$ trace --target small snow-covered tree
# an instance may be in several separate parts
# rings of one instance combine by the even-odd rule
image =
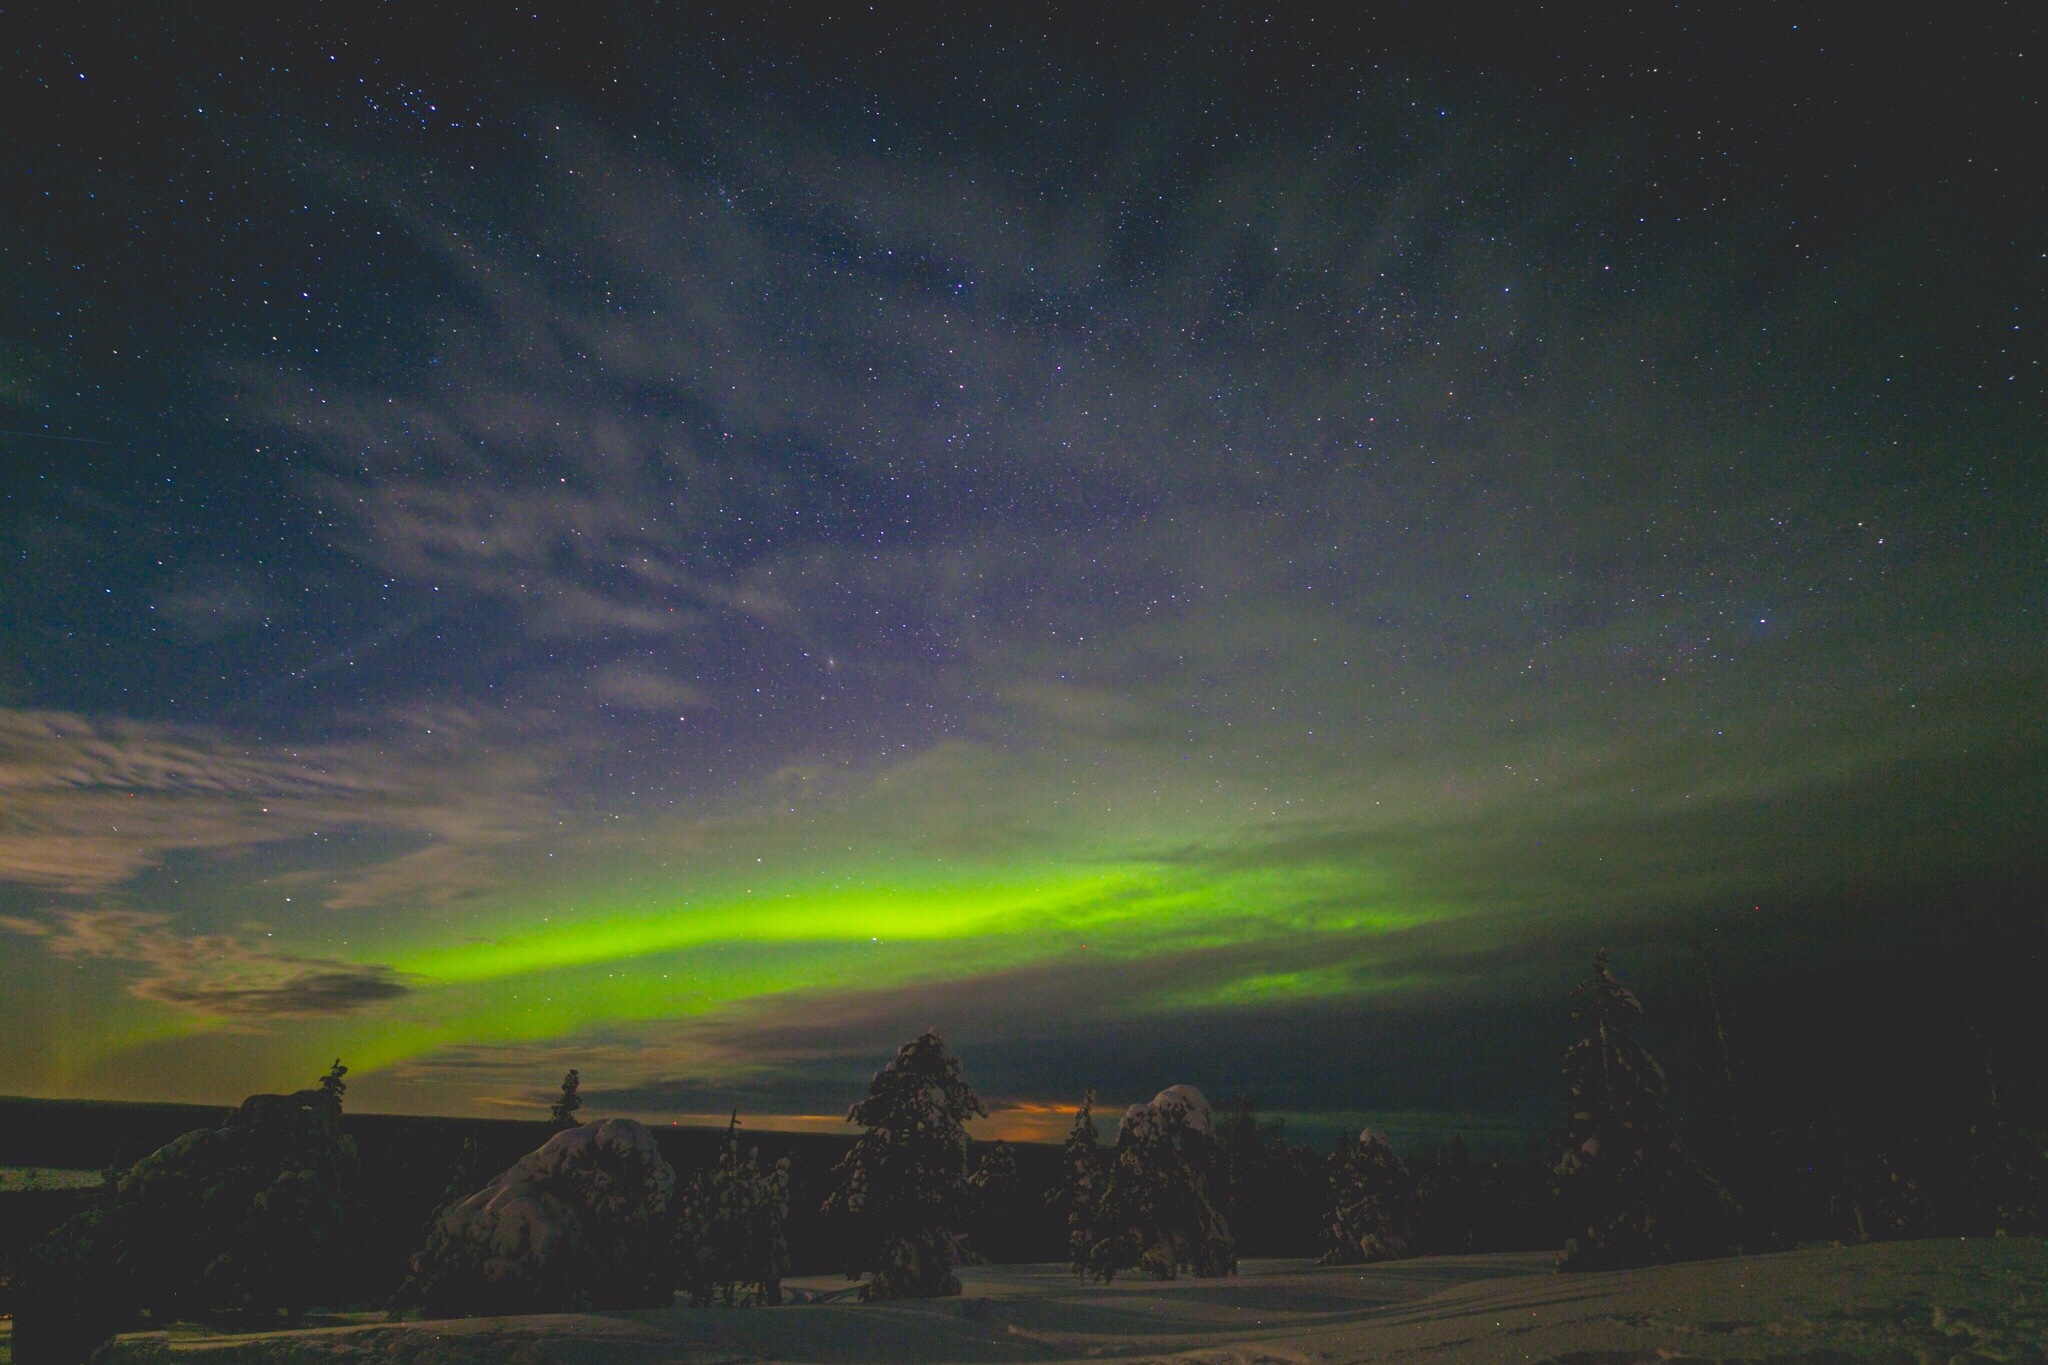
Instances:
[[[559,1130],[578,1126],[580,1122],[575,1116],[582,1106],[580,1094],[580,1071],[572,1067],[564,1076],[557,1099],[551,1107],[550,1116],[552,1122]]]
[[[1610,971],[1604,950],[1596,955],[1593,977],[1579,987],[1572,1017],[1581,1037],[1566,1051],[1563,1071],[1570,1106],[1562,1153],[1555,1167],[1561,1211],[1570,1230],[1559,1263],[1564,1269],[1595,1269],[1639,1265],[1716,1254],[1727,1249],[1736,1213],[1732,1199],[1699,1165],[1679,1138],[1662,1069],[1637,1038],[1643,1009],[1637,996]]]
[[[866,1299],[937,1297],[960,1293],[954,1270],[964,1260],[963,1231],[972,1206],[966,1180],[967,1138],[964,1121],[987,1113],[936,1030],[926,1030],[871,1079],[867,1096],[849,1110],[848,1119],[866,1129],[835,1169],[839,1184],[823,1204],[826,1215],[846,1220],[850,1277],[869,1276],[861,1294]]]
[[[1320,1261],[1326,1265],[1355,1264],[1402,1258],[1415,1254],[1414,1179],[1404,1163],[1381,1134],[1366,1128],[1355,1141],[1345,1141],[1331,1159],[1332,1212],[1327,1235],[1328,1245]]]
[[[1084,1273],[1108,1283],[1119,1271],[1135,1269],[1156,1279],[1171,1279],[1184,1268],[1199,1278],[1232,1274],[1236,1271],[1236,1243],[1215,1197],[1220,1174],[1208,1103],[1193,1086],[1178,1085],[1161,1092],[1148,1104],[1131,1106],[1123,1116],[1102,1192],[1093,1214]]]
[[[1090,1250],[1094,1242],[1093,1223],[1104,1180],[1103,1159],[1091,1110],[1096,1096],[1092,1090],[1085,1094],[1061,1151],[1059,1179],[1047,1195],[1048,1205],[1066,1214],[1069,1265],[1077,1275],[1088,1275]]]
[[[756,1148],[741,1156],[735,1112],[724,1144],[714,1164],[695,1173],[680,1193],[676,1249],[681,1285],[697,1305],[781,1304],[781,1283],[790,1269],[785,1230],[791,1167],[786,1156],[764,1171]]]

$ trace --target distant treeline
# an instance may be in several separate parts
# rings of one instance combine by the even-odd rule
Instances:
[[[495,1174],[545,1142],[557,1129],[552,1121],[448,1118],[348,1113],[341,1128],[355,1142],[363,1171],[358,1185],[361,1282],[348,1297],[378,1302],[398,1286],[423,1224],[445,1191],[451,1172],[466,1161]],[[125,1166],[187,1132],[219,1125],[232,1110],[221,1107],[9,1098],[0,1098],[0,1166],[50,1166],[89,1170]],[[835,1272],[844,1260],[820,1211],[833,1168],[852,1146],[853,1135],[743,1130],[744,1141],[767,1162],[790,1159],[791,1195],[787,1228],[794,1274]],[[0,1261],[12,1262],[46,1232],[91,1201],[92,1190],[0,1191]],[[726,1138],[723,1127],[666,1125],[649,1128],[666,1159],[684,1177],[713,1163]],[[1063,1254],[1064,1227],[1041,1205],[1019,1210],[1019,1225],[1004,1234],[1005,1260],[1058,1260]],[[1015,1144],[1021,1182],[1050,1187],[1058,1150],[1048,1144]]]
[[[1582,1264],[1917,1236],[2040,1233],[2048,1198],[2048,1099],[2040,1041],[1971,999],[1939,1012],[1873,998],[1858,1012],[1800,997],[1696,1002],[1684,1031],[1658,1035],[1673,1062],[1669,1076],[1634,1037],[1643,1006],[1603,963],[1577,994],[1575,1043],[1561,1068],[1559,1122],[1551,1138],[1519,1154],[1473,1153],[1459,1140],[1396,1152],[1377,1136],[1346,1137],[1330,1152],[1297,1144],[1249,1098],[1218,1102],[1200,1147],[1205,1194],[1225,1220],[1237,1255],[1345,1258],[1559,1248]],[[504,1170],[576,1118],[509,1121],[343,1114],[338,1121],[357,1154],[345,1281],[331,1286],[333,1303],[382,1304],[399,1288],[427,1223],[458,1181]],[[0,1165],[123,1168],[188,1131],[221,1125],[227,1109],[0,1098]],[[993,1157],[1016,1171],[982,1183],[966,1238],[974,1254],[997,1263],[1071,1260],[1071,1154],[1049,1145],[974,1143],[965,1157],[970,1174]],[[856,1136],[742,1130],[765,1169],[787,1159],[787,1271],[797,1275],[835,1272],[851,1262],[843,1228],[822,1211]],[[95,1199],[91,1190],[0,1190],[0,1276],[39,1239]],[[681,1184],[716,1164],[729,1136],[722,1128],[664,1126],[651,1135]],[[1113,1179],[1114,1156],[1104,1150],[1089,1179]],[[1648,1226],[1686,1231],[1677,1241],[1644,1241]]]
[[[360,1158],[346,1282],[332,1286],[334,1304],[381,1305],[398,1289],[425,1226],[460,1168],[495,1174],[538,1147],[558,1130],[554,1122],[351,1114],[340,1119]],[[1222,1196],[1242,1256],[1313,1256],[1324,1249],[1330,1202],[1327,1154],[1287,1142],[1281,1121],[1262,1119],[1248,1099],[1218,1115],[1218,1144],[1226,1162]],[[120,1169],[192,1130],[216,1128],[232,1111],[213,1107],[0,1098],[0,1165]],[[1418,1154],[1417,1170],[1432,1171],[1440,1238],[1424,1240],[1428,1251],[1553,1246],[1546,1171],[1537,1161],[1473,1161],[1454,1143],[1438,1155]],[[1068,1256],[1066,1214],[1051,1197],[1062,1176],[1059,1148],[1048,1144],[1000,1143],[1017,1170],[1014,1185],[978,1211],[969,1233],[975,1254],[995,1263],[1060,1262]],[[842,1229],[821,1211],[837,1166],[853,1147],[854,1135],[742,1130],[742,1139],[768,1165],[787,1158],[790,1183],[786,1228],[791,1274],[829,1274],[848,1264]],[[0,1312],[6,1311],[6,1275],[43,1236],[96,1199],[94,1190],[0,1190]],[[713,1164],[727,1139],[723,1128],[670,1125],[649,1130],[681,1181]],[[970,1149],[969,1166],[977,1170],[999,1144],[977,1142]]]
[[[350,1297],[373,1302],[396,1287],[424,1223],[458,1164],[470,1160],[492,1172],[506,1168],[557,1131],[553,1122],[348,1113],[341,1123],[361,1154],[360,1282]],[[1315,1256],[1322,1250],[1329,1200],[1326,1152],[1287,1142],[1282,1121],[1261,1118],[1250,1099],[1229,1102],[1218,1140],[1232,1156],[1226,1206],[1245,1256]],[[0,1097],[0,1166],[50,1166],[89,1170],[123,1167],[187,1132],[220,1125],[231,1109],[198,1106]],[[787,1230],[793,1274],[829,1274],[844,1265],[844,1254],[821,1210],[833,1169],[853,1145],[853,1134],[741,1130],[766,1164],[789,1158],[791,1183]],[[1011,1143],[1018,1174],[1016,1192],[1004,1216],[985,1218],[974,1239],[976,1252],[997,1264],[1060,1261],[1067,1255],[1065,1217],[1046,1202],[1060,1175],[1057,1145]],[[1551,1244],[1544,1205],[1547,1177],[1532,1155],[1515,1162],[1483,1160],[1472,1167],[1490,1202],[1469,1236],[1452,1234],[1458,1250],[1473,1241],[1488,1248],[1536,1249]],[[90,1201],[92,1190],[0,1191],[0,1263],[16,1260],[40,1237]],[[711,1164],[726,1138],[723,1127],[664,1125],[649,1130],[681,1178]],[[1461,1174],[1469,1162],[1461,1143],[1445,1148],[1444,1163]],[[994,1143],[975,1143],[969,1160],[977,1166]]]

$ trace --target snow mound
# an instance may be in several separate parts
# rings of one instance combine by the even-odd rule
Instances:
[[[647,1129],[631,1119],[609,1118],[558,1133],[484,1188],[445,1209],[412,1264],[415,1297],[429,1316],[666,1305],[672,1295],[658,1275],[675,1177]]]
[[[1183,1129],[1207,1136],[1211,1130],[1213,1110],[1197,1087],[1186,1084],[1176,1084],[1161,1091],[1148,1103],[1131,1105],[1119,1121],[1119,1137],[1128,1134],[1135,1138],[1153,1137]]]

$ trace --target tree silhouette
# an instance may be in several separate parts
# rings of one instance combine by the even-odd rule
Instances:
[[[1155,1279],[1174,1279],[1183,1268],[1202,1278],[1236,1273],[1236,1241],[1215,1197],[1221,1175],[1208,1102],[1192,1086],[1178,1085],[1161,1092],[1148,1104],[1131,1106],[1122,1119],[1101,1196],[1093,1213],[1085,1273],[1108,1283],[1120,1271],[1135,1269]]]
[[[343,1078],[349,1070],[337,1057],[332,1064],[329,1070],[318,1083],[318,1088],[323,1099],[338,1113],[342,1107],[346,1086]]]
[[[1103,1162],[1092,1112],[1095,1095],[1092,1089],[1086,1093],[1061,1150],[1059,1177],[1047,1196],[1048,1204],[1066,1214],[1068,1263],[1077,1276],[1089,1273],[1089,1249],[1094,1244],[1093,1222],[1104,1179]]]
[[[1643,1013],[1639,998],[1610,971],[1604,949],[1596,955],[1593,976],[1577,989],[1573,1019],[1581,1036],[1566,1051],[1563,1070],[1570,1109],[1560,1156],[1554,1168],[1562,1214],[1569,1232],[1558,1264],[1567,1270],[1643,1265],[1727,1251],[1736,1213],[1732,1199],[1697,1163],[1678,1136],[1664,1072],[1637,1037]]]
[[[756,1147],[741,1157],[736,1111],[729,1125],[727,1139],[714,1164],[695,1173],[680,1193],[676,1251],[682,1287],[697,1305],[781,1304],[781,1283],[790,1270],[786,1231],[791,1163],[786,1156],[764,1171]]]
[[[1354,1141],[1345,1141],[1331,1160],[1331,1186],[1334,1205],[1328,1231],[1328,1246],[1321,1259],[1323,1264],[1352,1264],[1402,1258],[1415,1254],[1415,1192],[1412,1174],[1382,1135],[1368,1128]]]
[[[561,1084],[560,1093],[550,1110],[551,1121],[558,1128],[565,1129],[579,1126],[580,1121],[575,1116],[582,1105],[580,1094],[580,1071],[572,1067],[565,1075]]]

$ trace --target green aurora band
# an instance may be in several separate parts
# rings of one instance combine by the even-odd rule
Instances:
[[[435,1024],[380,1029],[359,1042],[366,1065],[388,1066],[450,1042],[514,1042],[561,1036],[607,1022],[699,1017],[797,992],[871,990],[966,978],[1081,957],[1117,962],[1257,944],[1319,940],[1330,957],[1355,957],[1369,937],[1446,917],[1448,910],[1400,903],[1350,865],[1323,864],[1222,873],[1131,861],[1104,868],[990,868],[981,875],[766,885],[673,901],[505,911],[496,931],[394,957],[394,967],[433,999],[423,1011]],[[1260,972],[1177,988],[1134,1003],[1161,1009],[1335,994],[1360,988],[1349,968],[1327,966],[1313,970]]]

